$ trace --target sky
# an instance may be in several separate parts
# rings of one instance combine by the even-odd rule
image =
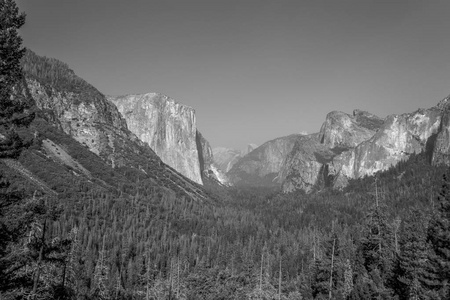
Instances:
[[[56,58],[67,63],[72,70],[106,95],[120,95],[153,92],[162,93],[196,110],[197,127],[213,147],[244,148],[250,143],[261,144],[274,138],[296,133],[318,132],[328,112],[335,110],[351,113],[355,109],[362,109],[382,117],[392,114],[409,112],[433,106],[450,93],[450,0],[338,0],[128,0],[16,0],[20,10],[27,14],[26,23],[20,31],[25,46],[40,55]]]

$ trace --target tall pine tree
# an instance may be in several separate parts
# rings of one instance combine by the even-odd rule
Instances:
[[[403,223],[400,232],[400,253],[398,257],[398,266],[396,269],[396,278],[398,282],[396,286],[397,293],[401,299],[430,299],[429,291],[435,283],[434,275],[429,272],[432,268],[428,259],[428,255],[430,250],[427,241],[427,221],[421,210],[417,209],[413,209]]]
[[[436,210],[428,228],[428,239],[431,244],[433,250],[431,256],[431,261],[434,262],[435,269],[435,273],[439,279],[440,292],[445,299],[450,299],[450,288],[449,290],[450,280],[450,170],[443,176],[444,182],[440,194],[437,201]]]
[[[0,0],[0,135],[0,158],[11,157],[17,157],[24,145],[24,143],[15,130],[17,126],[26,126],[33,120],[34,114],[30,112],[31,103],[21,96],[20,89],[20,85],[23,85],[23,76],[20,61],[26,51],[22,46],[22,40],[18,33],[18,29],[24,25],[25,21],[25,13],[19,13],[18,8],[13,0]]]

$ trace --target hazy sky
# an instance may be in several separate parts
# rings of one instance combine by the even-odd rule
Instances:
[[[367,110],[382,117],[392,113],[402,113],[433,106],[450,92],[450,1],[376,0],[335,1],[301,0],[288,1],[278,0],[158,0],[17,0],[20,10],[27,12],[27,21],[21,32],[25,45],[38,54],[59,59],[67,63],[80,76],[92,84],[105,94],[114,95],[151,92],[162,93],[196,109],[198,128],[213,146],[223,146],[240,149],[251,143],[261,144],[273,138],[304,131],[311,133],[318,131],[328,112],[338,110],[350,113],[356,108]]]

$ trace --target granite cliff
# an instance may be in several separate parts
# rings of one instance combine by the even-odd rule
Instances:
[[[196,126],[196,119],[195,110],[188,106],[178,103],[173,99],[167,96],[156,93],[149,93],[145,94],[128,95],[115,97],[109,96],[108,100],[116,106],[126,121],[128,128],[142,141],[148,144],[164,162],[188,178],[200,184],[203,184],[204,179],[213,179],[223,184],[227,184],[226,176],[214,165],[213,156],[213,152],[208,141],[201,135]]]
[[[201,173],[196,138],[197,133],[195,112],[193,108],[178,103],[173,99],[161,94],[155,93],[144,94],[128,95],[115,97],[109,96],[108,100],[114,104],[125,119],[128,127],[130,131],[137,135],[140,140],[148,144],[162,160],[162,161],[175,169],[188,178],[202,185]]]
[[[342,187],[346,185],[349,179],[373,175],[379,171],[385,170],[403,160],[408,159],[411,154],[426,151],[431,155],[433,164],[450,164],[449,156],[450,152],[450,130],[448,106],[448,97],[436,106],[428,109],[420,109],[414,112],[397,115],[390,115],[383,120],[371,114],[357,110],[351,115],[340,112],[330,112],[321,128],[317,142],[312,136],[309,142],[298,142],[286,158],[279,176],[284,193],[299,189],[310,191],[315,187]]]
[[[439,103],[436,108],[442,111],[442,117],[440,126],[438,134],[431,135],[426,146],[427,152],[432,154],[432,164],[437,166],[438,165],[450,165],[450,111],[449,113],[450,105],[450,96],[448,96]]]
[[[356,147],[357,145],[373,136],[383,123],[383,120],[376,116],[364,111],[355,110],[352,115],[337,111],[330,112],[327,116],[320,130],[320,134],[319,138],[320,142],[330,148],[342,148],[346,149]]]
[[[320,142],[323,133],[317,133],[304,136],[300,136],[292,149],[287,155],[281,167],[278,177],[278,181],[281,185],[284,192],[291,192],[300,189],[310,193],[317,185],[319,180],[324,173],[324,165],[329,162],[336,153],[328,147]]]
[[[368,175],[372,175],[379,171],[387,169],[402,160],[406,160],[412,153],[419,153],[426,150],[426,146],[429,138],[438,133],[440,127],[442,115],[442,111],[435,107],[426,110],[420,109],[415,112],[398,115],[391,115],[387,117],[383,125],[374,136],[367,140],[362,142],[356,147],[350,151],[345,152],[335,157],[329,165],[329,171],[331,175],[337,178],[338,186],[345,184],[345,179],[350,178],[358,178]]]
[[[67,153],[71,152],[67,143],[58,145],[58,141],[49,140],[48,126],[56,127],[59,131],[63,132],[88,149],[114,170],[135,170],[156,186],[160,187],[195,198],[205,199],[206,195],[199,185],[184,177],[171,167],[164,164],[154,151],[127,128],[126,121],[114,105],[107,100],[105,96],[94,87],[79,77],[65,64],[55,59],[39,56],[28,50],[22,62],[26,78],[26,86],[22,92],[31,98],[36,104],[39,122],[50,125],[36,126],[35,135],[44,140],[43,145],[52,145],[53,149],[63,149]],[[75,158],[62,155],[60,150],[54,150],[65,157],[64,162],[71,162],[71,166],[80,165]],[[77,169],[90,168],[87,166],[83,166]],[[61,136],[58,132],[51,136]],[[42,152],[50,152],[44,148]]]
[[[227,174],[233,184],[261,186],[273,185],[280,185],[277,178],[283,163],[286,157],[292,150],[296,141],[303,135],[295,134],[288,136],[279,138],[269,141],[258,147],[240,159],[232,167]]]
[[[243,157],[258,147],[254,144],[249,144],[246,149],[242,150],[238,150],[222,147],[217,147],[213,149],[214,161],[219,168],[224,172],[228,172],[233,166],[235,164]]]
[[[229,185],[229,180],[223,171],[218,167],[214,161],[214,154],[212,149],[209,143],[203,136],[199,131],[197,131],[196,138],[197,147],[199,155],[199,163],[203,181],[212,180],[220,183],[225,185]]]
[[[140,147],[145,146],[139,139],[128,130],[125,121],[115,107],[105,99],[105,97],[99,92],[89,97],[89,101],[83,101],[79,93],[58,89],[50,85],[43,84],[38,80],[28,77],[27,82],[28,89],[38,108],[44,111],[60,129],[80,143],[88,147],[88,149],[110,163],[113,168],[123,166],[127,161],[125,149],[132,147],[133,143]],[[149,156],[157,157],[151,149],[147,149]],[[139,151],[136,148],[132,151]]]
[[[239,160],[234,165],[227,174],[235,184],[264,185],[280,185],[284,192],[291,192],[299,189],[308,192],[326,187],[340,188],[346,185],[350,179],[373,175],[379,171],[385,170],[395,165],[400,161],[408,159],[411,154],[426,151],[430,156],[431,162],[435,165],[445,164],[450,166],[450,125],[449,98],[446,98],[436,106],[428,109],[420,109],[411,113],[389,115],[385,120],[365,111],[354,110],[352,115],[337,111],[331,112],[327,115],[319,133],[307,135],[295,135],[277,139],[267,142]]]

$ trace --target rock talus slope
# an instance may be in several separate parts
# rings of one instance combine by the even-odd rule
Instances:
[[[71,136],[80,143],[85,145],[92,151],[108,162],[114,167],[119,167],[125,164],[126,158],[125,152],[120,150],[130,147],[129,140],[141,146],[145,145],[137,139],[137,137],[127,130],[127,126],[125,121],[121,116],[116,107],[107,101],[102,94],[95,95],[88,101],[80,101],[80,95],[69,91],[62,91],[41,83],[37,80],[28,78],[27,83],[28,89],[38,108],[42,109],[51,115],[54,123],[58,125],[65,133]],[[149,149],[149,153],[154,153]]]

